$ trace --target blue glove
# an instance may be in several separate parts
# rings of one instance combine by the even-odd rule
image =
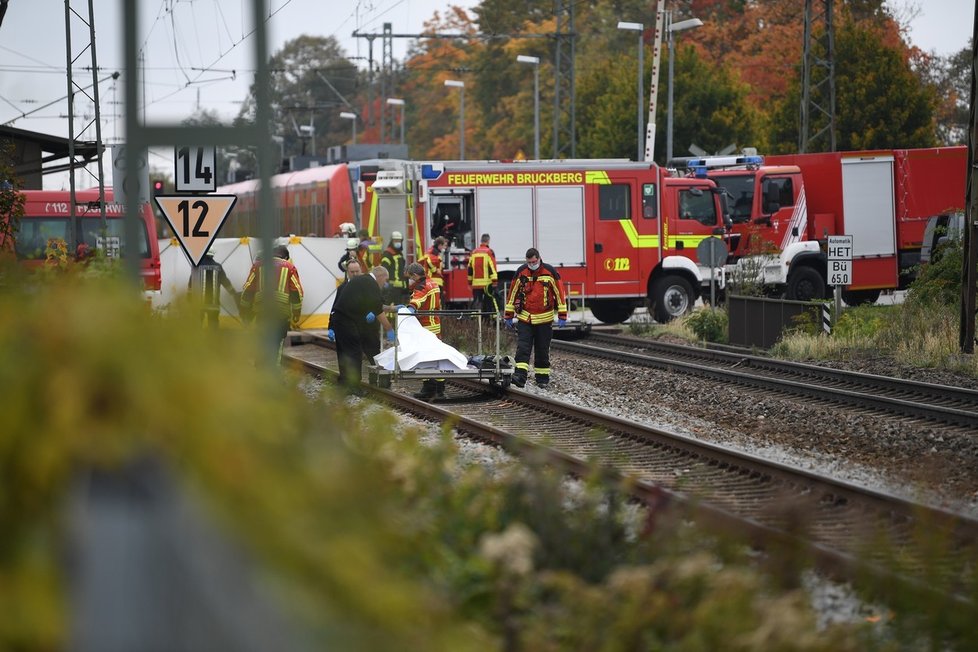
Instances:
[[[403,309],[407,307],[403,304],[399,304],[395,306],[395,312],[399,312],[402,308]]]
[[[565,327],[567,323],[566,319],[558,319],[557,326],[560,327]]]
[[[395,342],[396,337],[396,333],[393,329],[386,331],[386,337],[387,341],[391,343]]]
[[[327,332],[327,337],[329,341],[335,341],[335,334],[334,330],[330,328]]]
[[[511,318],[509,318],[504,320],[506,327],[511,329],[514,328],[514,320]]]
[[[364,320],[368,323],[373,323],[376,319],[376,315],[372,312],[368,312]]]
[[[414,314],[418,311],[417,310],[414,305],[410,305],[406,306],[407,310],[412,314]]]

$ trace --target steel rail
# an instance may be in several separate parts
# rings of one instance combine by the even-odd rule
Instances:
[[[603,341],[604,345],[554,340],[552,348],[572,353],[713,379],[790,395],[811,397],[840,404],[871,408],[878,411],[962,427],[970,433],[978,434],[978,391],[804,364],[679,345],[656,343],[630,338],[592,334],[590,340]],[[636,353],[609,348],[608,345],[637,348],[646,352]]]
[[[717,530],[737,535],[767,549],[804,549],[819,568],[852,580],[862,573],[893,579],[895,573],[886,566],[890,554],[908,561],[909,567],[898,580],[920,591],[935,591],[920,579],[937,568],[949,582],[966,570],[974,576],[974,543],[978,538],[978,520],[876,491],[716,445],[512,388],[505,393],[489,392],[484,384],[462,381],[450,383],[457,400],[439,405],[424,403],[396,391],[369,387],[370,396],[398,409],[441,422],[448,420],[464,435],[499,444],[510,450],[543,452],[548,460],[577,475],[599,467],[608,478],[635,484],[635,496],[657,507],[669,504],[684,506],[695,520]],[[920,550],[918,538],[925,532],[951,542],[944,551]],[[296,360],[316,374],[330,373],[320,364]],[[890,542],[886,547],[874,547],[881,539]]]

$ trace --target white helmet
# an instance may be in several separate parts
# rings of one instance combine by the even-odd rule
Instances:
[[[346,248],[352,250],[356,250],[359,246],[360,241],[356,238],[348,238],[346,244]]]
[[[355,236],[356,232],[356,226],[352,223],[346,222],[340,224],[340,232],[345,235],[350,236]]]
[[[403,240],[403,236],[401,232],[397,231],[393,231],[391,237],[392,240]]]

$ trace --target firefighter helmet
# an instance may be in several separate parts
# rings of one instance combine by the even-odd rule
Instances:
[[[352,237],[347,239],[346,248],[350,250],[356,250],[359,246],[360,242],[356,237]]]
[[[356,228],[354,224],[349,222],[345,222],[340,224],[340,230],[341,234],[350,237],[356,236]]]
[[[391,237],[392,240],[403,240],[403,236],[401,232],[397,231],[393,231]]]

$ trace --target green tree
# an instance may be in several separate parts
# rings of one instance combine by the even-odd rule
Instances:
[[[922,85],[912,69],[905,48],[900,45],[889,45],[886,31],[873,23],[848,20],[836,27],[836,134],[838,150],[859,150],[879,148],[907,148],[932,146],[936,144],[934,114],[938,96],[932,85]],[[781,101],[774,114],[771,138],[774,152],[796,152],[799,126],[800,78],[796,77],[789,91]]]
[[[967,144],[973,54],[970,46],[946,57],[932,55],[928,58],[934,63],[931,78],[924,77],[925,81],[930,81],[940,99],[936,113],[937,140],[944,145],[958,145]]]
[[[335,38],[303,35],[288,42],[270,58],[271,80],[271,102],[273,109],[271,133],[284,139],[283,148],[286,156],[297,154],[321,155],[329,145],[348,142],[350,131],[349,122],[339,117],[340,111],[350,111],[363,115],[363,106],[357,93],[361,87],[359,73]],[[256,109],[255,88],[253,84],[239,114],[239,120],[250,122],[255,119]],[[300,132],[299,125],[311,125],[315,128],[315,153],[310,138]]]
[[[934,112],[937,100],[934,90],[927,86],[921,86],[902,51],[883,43],[883,36],[877,29],[846,21],[837,32],[837,52],[836,79],[838,104],[836,112],[838,147],[842,150],[855,150],[894,147],[905,148],[935,146]]]
[[[14,174],[14,144],[7,141],[0,141],[0,255],[12,250],[20,220],[24,212],[25,197],[19,191],[22,185],[21,180]]]
[[[443,86],[446,79],[460,79],[466,83],[466,108],[465,117],[467,157],[476,157],[476,152],[484,150],[481,143],[473,139],[473,135],[482,132],[479,102],[472,102],[473,92],[479,81],[470,74],[469,58],[473,47],[468,39],[420,39],[410,50],[400,89],[407,102],[407,128],[406,135],[412,159],[453,159],[459,156],[459,113],[460,93],[455,89]],[[425,23],[424,30],[436,33],[476,32],[473,20],[463,9],[454,6],[444,14],[437,13]]]
[[[717,151],[730,144],[757,145],[760,132],[758,112],[749,105],[748,90],[724,65],[712,66],[700,57],[696,48],[690,45],[677,48],[677,59],[674,71],[674,156],[685,155],[689,146],[694,144],[710,152]],[[578,154],[587,157],[635,157],[637,124],[635,68],[621,59],[605,58],[593,64],[578,82]],[[656,116],[655,161],[665,163],[667,120],[667,81],[664,77],[660,79],[659,103]],[[668,64],[667,57],[662,64],[664,70]],[[651,57],[651,47],[645,55]]]

